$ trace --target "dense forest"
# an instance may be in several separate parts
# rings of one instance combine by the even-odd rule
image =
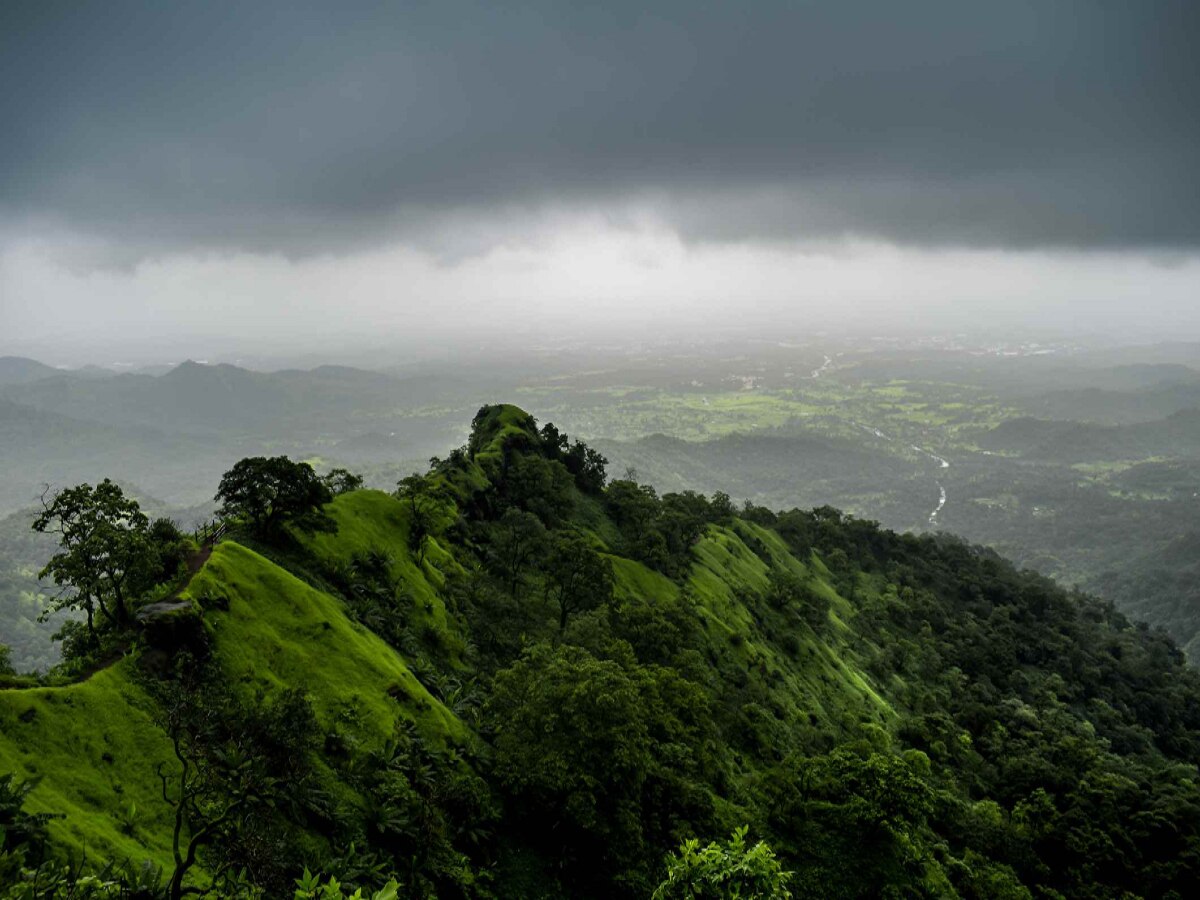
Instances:
[[[0,675],[0,897],[964,897],[1189,897],[1200,878],[1200,678],[1167,635],[1130,621],[1111,606],[946,535],[898,534],[829,507],[781,512],[690,491],[660,493],[630,477],[611,477],[602,454],[513,406],[483,407],[466,443],[383,493],[343,469],[323,475],[285,457],[246,457],[216,486],[222,525],[191,534],[147,512],[109,480],[51,495],[30,525],[58,542],[42,574],[75,615],[61,627],[64,661],[47,675]]]

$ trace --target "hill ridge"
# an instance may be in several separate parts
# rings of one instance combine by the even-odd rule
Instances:
[[[43,777],[26,801],[31,812],[67,812],[48,824],[51,848],[171,863],[155,766],[164,760],[164,699],[200,675],[244,732],[223,737],[269,761],[289,789],[206,851],[188,883],[201,884],[225,864],[246,864],[268,892],[288,892],[302,864],[370,888],[361,852],[420,896],[646,897],[660,876],[662,856],[686,837],[714,838],[747,824],[795,871],[793,894],[803,897],[1081,895],[1166,896],[1193,883],[1200,840],[1200,681],[1168,638],[1135,626],[1111,608],[946,536],[901,535],[828,508],[780,513],[687,492],[663,494],[625,479],[604,479],[602,459],[514,405],[481,408],[466,444],[390,493],[366,490],[345,492],[324,507],[326,522],[267,540],[240,522],[179,595],[194,605],[194,621],[82,684],[0,692],[0,770]],[[1116,857],[1095,850],[1096,842],[1126,848]],[[193,649],[211,662],[186,663]],[[273,834],[269,851],[253,835]]]

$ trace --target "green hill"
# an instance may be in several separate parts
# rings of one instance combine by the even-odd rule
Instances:
[[[417,682],[399,655],[369,630],[349,619],[342,602],[311,587],[252,551],[230,540],[218,547],[183,596],[190,599],[222,596],[229,609],[207,611],[204,618],[214,634],[217,662],[224,684],[254,704],[263,704],[274,692],[297,687],[311,696],[318,721],[326,728],[353,715],[355,738],[365,746],[383,745],[398,719],[414,722],[426,734],[441,742],[460,743],[470,739],[466,728]],[[43,778],[28,804],[33,812],[67,813],[49,825],[51,839],[65,851],[109,858],[150,858],[163,865],[170,861],[170,828],[154,768],[172,759],[168,739],[155,720],[156,706],[142,687],[136,659],[131,655],[83,682],[62,687],[0,691],[0,714],[5,738],[0,743],[0,770]]]
[[[481,409],[467,443],[397,492],[350,491],[326,505],[324,526],[267,539],[239,523],[145,631],[124,636],[125,655],[81,682],[0,690],[0,773],[40,779],[23,803],[26,813],[53,813],[44,847],[32,837],[0,859],[0,874],[46,859],[151,860],[170,874],[176,784],[202,790],[181,836],[213,829],[185,883],[225,896],[288,895],[304,865],[370,890],[394,875],[404,897],[646,897],[663,874],[663,857],[686,838],[719,839],[742,825],[775,848],[797,897],[1185,897],[1200,873],[1200,681],[1168,638],[1132,624],[1112,609],[948,537],[898,535],[827,508],[779,513],[686,492],[661,495],[626,480],[605,481],[602,459],[511,405]],[[158,767],[177,779],[173,738],[193,768],[163,796]]]

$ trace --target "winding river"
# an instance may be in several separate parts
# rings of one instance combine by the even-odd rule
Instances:
[[[937,504],[928,517],[928,524],[937,525],[937,518],[947,503],[947,491],[942,481],[935,479],[939,494],[939,498]],[[910,445],[910,449],[938,463],[940,469],[946,469],[950,468],[950,462],[943,457],[916,445]],[[851,422],[856,426],[862,428],[880,439],[893,443],[895,439],[875,427],[857,422]]]
[[[939,490],[939,500],[937,505],[930,515],[928,521],[930,525],[936,525],[937,517],[944,507],[947,501],[947,492],[943,483],[937,479],[936,483]],[[939,463],[939,468],[946,469],[950,467],[950,463],[946,459],[923,448],[914,445],[910,445],[911,449]]]

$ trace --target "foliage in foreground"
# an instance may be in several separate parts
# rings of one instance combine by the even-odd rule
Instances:
[[[686,840],[677,852],[666,859],[667,872],[665,880],[655,889],[651,900],[788,900],[792,896],[786,887],[793,874],[784,870],[772,850],[762,841],[748,847],[745,839],[749,828],[743,827],[735,830],[726,843],[714,842],[702,848],[696,839]]]
[[[295,881],[297,886],[292,900],[368,900],[396,900],[400,886],[394,879],[390,881],[377,891],[366,893],[360,888],[355,888],[353,894],[340,883],[336,877],[325,879],[305,869],[303,875]]]

